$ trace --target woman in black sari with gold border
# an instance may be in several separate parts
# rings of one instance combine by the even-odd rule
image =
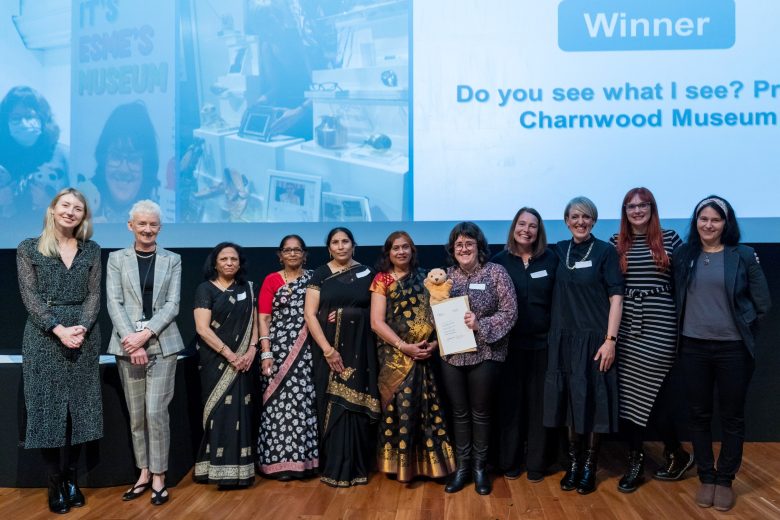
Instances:
[[[308,329],[318,348],[313,348],[314,368],[314,379],[320,435],[320,465],[322,482],[333,487],[347,487],[367,483],[369,472],[372,468],[375,442],[372,425],[378,418],[380,413],[377,386],[377,361],[369,314],[370,300],[369,288],[374,277],[373,269],[358,263],[352,258],[355,244],[352,233],[347,228],[334,228],[328,235],[327,244],[332,260],[314,271],[307,290],[304,312]]]
[[[245,260],[242,249],[237,244],[221,243],[210,254],[204,267],[205,282],[201,283],[196,290],[194,309],[196,328],[198,335],[199,366],[204,407],[203,416],[204,433],[196,458],[193,479],[200,483],[214,483],[224,487],[240,487],[252,485],[254,478],[254,437],[251,369],[257,349],[257,326],[255,318],[255,301],[251,282],[245,280]]]

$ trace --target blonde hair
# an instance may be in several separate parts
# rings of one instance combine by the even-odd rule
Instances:
[[[82,220],[74,230],[74,237],[82,243],[90,239],[93,233],[92,224],[92,216],[86,198],[81,192],[74,188],[69,187],[62,190],[52,199],[46,211],[44,218],[44,225],[38,243],[38,251],[43,255],[49,257],[59,257],[60,255],[55,230],[54,213],[54,209],[59,200],[66,195],[71,195],[78,199],[84,206],[84,215]]]

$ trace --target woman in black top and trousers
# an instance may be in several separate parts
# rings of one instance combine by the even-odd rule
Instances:
[[[691,421],[690,427],[696,463],[701,484],[696,496],[696,504],[726,512],[734,506],[735,498],[731,485],[741,463],[745,431],[744,414],[746,394],[754,368],[755,326],[758,320],[768,312],[770,305],[769,289],[755,250],[739,243],[740,233],[733,209],[725,199],[711,195],[698,203],[691,220],[688,242],[681,246],[674,257],[675,293],[680,331],[680,355],[686,383]],[[718,407],[722,429],[721,451],[716,466],[712,448],[713,389],[718,388]]]
[[[499,402],[499,446],[498,463],[506,478],[515,479],[521,475],[521,464],[524,459],[529,482],[540,482],[551,460],[550,449],[555,447],[550,437],[551,431],[543,426],[543,395],[545,374],[547,367],[547,336],[550,324],[552,297],[558,260],[557,256],[548,248],[544,225],[540,214],[533,208],[523,207],[516,214],[509,229],[506,249],[495,256],[492,261],[504,267],[510,275],[516,292],[518,308],[518,320],[510,332],[507,359],[501,367]]]

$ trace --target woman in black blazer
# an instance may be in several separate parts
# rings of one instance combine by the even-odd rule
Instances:
[[[726,512],[733,507],[736,498],[731,486],[741,462],[745,430],[744,416],[745,398],[754,367],[755,324],[770,308],[769,289],[756,253],[752,248],[739,244],[740,233],[733,208],[725,199],[712,195],[697,203],[690,225],[688,242],[679,248],[674,257],[675,292],[680,336],[680,358],[685,377],[690,408],[692,441],[701,485],[696,495],[696,504]],[[719,394],[718,406],[722,428],[722,445],[716,466],[713,455],[711,424],[713,409],[713,390],[716,386]]]

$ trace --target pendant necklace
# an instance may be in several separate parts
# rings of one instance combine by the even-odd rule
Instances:
[[[577,262],[570,266],[569,263],[571,249],[573,240],[571,240],[568,247],[566,258],[566,268],[573,271],[576,267]],[[591,242],[591,243],[586,253],[579,262],[583,262],[586,261],[590,254],[595,243],[595,240]]]

